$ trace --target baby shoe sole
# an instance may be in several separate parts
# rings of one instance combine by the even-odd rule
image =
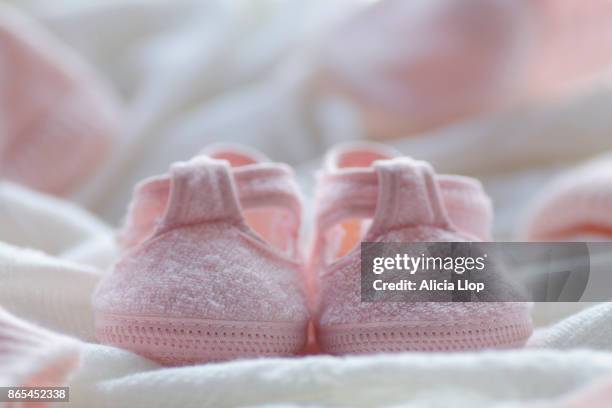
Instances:
[[[294,323],[226,321],[221,320],[185,319],[109,314],[96,314],[96,336],[101,343],[129,350],[166,365],[185,365],[244,358],[284,356],[295,355],[304,349],[306,342],[306,325]]]
[[[532,324],[529,318],[506,319],[502,322],[491,321],[473,322],[469,324],[414,322],[391,322],[362,324],[323,326],[318,329],[318,336],[322,351],[331,354],[360,354],[411,351],[461,351],[478,350],[490,348],[514,348],[523,346],[532,333]]]

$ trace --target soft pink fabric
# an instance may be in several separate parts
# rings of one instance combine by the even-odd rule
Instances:
[[[556,0],[523,0],[534,16],[535,35],[533,48],[526,68],[521,90],[529,97],[550,97],[577,88],[594,77],[607,73],[612,63],[612,3],[603,1]],[[567,57],[573,54],[574,58]]]
[[[79,360],[80,349],[77,341],[45,330],[18,319],[0,307],[0,386],[25,387],[43,387],[62,386],[65,382],[69,373],[75,368]]]
[[[459,178],[459,186],[469,186],[462,190],[462,209],[449,216],[446,202],[448,197],[443,194],[444,185],[428,164],[407,158],[397,158],[369,163],[361,162],[362,167],[329,168],[322,176],[318,195],[317,230],[312,261],[312,273],[316,277],[311,289],[316,298],[318,336],[323,350],[335,353],[412,350],[450,350],[518,346],[523,344],[531,333],[531,323],[528,305],[521,303],[439,303],[417,302],[413,303],[383,302],[373,303],[361,302],[359,242],[450,242],[480,240],[479,236],[468,231],[486,232],[490,227],[490,203],[477,182]],[[368,228],[362,230],[352,249],[344,247],[339,259],[330,256],[329,247],[339,248],[327,231],[352,218],[373,218]],[[347,154],[367,156],[363,151],[374,147],[357,146],[354,150],[343,148],[331,163],[343,163]],[[361,183],[346,185],[346,178],[361,179]],[[460,219],[465,214],[475,225]],[[372,195],[377,198],[372,204]]]
[[[0,7],[0,176],[48,193],[61,194],[70,192],[83,183],[99,166],[109,154],[113,141],[118,135],[121,123],[117,102],[94,72],[70,50],[36,24],[3,3]]]
[[[375,138],[401,137],[528,99],[554,97],[607,70],[612,62],[612,5],[600,1],[562,0],[384,0],[367,6],[326,35],[322,44],[317,80],[324,92],[341,94],[356,106],[369,135]]]
[[[309,314],[306,307],[303,289],[302,264],[296,253],[284,254],[263,240],[248,224],[242,208],[265,207],[279,207],[291,214],[296,226],[281,238],[295,249],[300,215],[299,197],[293,193],[295,185],[286,166],[264,163],[232,168],[227,162],[199,156],[189,162],[173,164],[169,178],[169,195],[160,220],[145,237],[126,251],[112,273],[103,279],[93,297],[99,335],[104,342],[124,346],[140,353],[146,345],[146,355],[163,362],[173,363],[198,362],[250,355],[267,355],[281,341],[291,338],[294,344],[288,348],[283,345],[277,355],[300,351],[292,348],[303,347]],[[112,330],[118,328],[131,332],[130,320],[137,327],[157,327],[161,332],[173,327],[183,327],[192,347],[200,338],[195,334],[201,330],[201,342],[225,336],[245,337],[219,346],[198,345],[192,355],[183,350],[168,349],[165,341],[160,343],[158,348],[135,341],[127,345],[113,341]],[[236,342],[248,340],[272,335],[272,339],[236,354]],[[234,326],[242,322],[253,326],[223,330],[217,328],[224,325]],[[181,342],[182,332],[167,340],[172,346]],[[155,319],[156,325],[142,323],[144,319]],[[275,331],[265,332],[271,324]]]
[[[612,240],[612,155],[607,155],[585,164],[560,176],[542,190],[531,205],[527,217],[524,234],[527,239],[539,241],[556,240],[564,241],[585,240]]]

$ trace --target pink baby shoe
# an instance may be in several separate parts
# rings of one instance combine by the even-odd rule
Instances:
[[[127,349],[168,365],[191,364],[245,357],[294,355],[304,348],[309,317],[303,285],[303,269],[297,244],[301,215],[301,201],[292,171],[285,165],[266,162],[244,150],[228,149],[195,157],[191,161],[173,164],[168,175],[145,180],[137,187],[121,237],[123,254],[113,271],[103,279],[93,296],[98,339],[103,343]]]
[[[68,376],[77,365],[80,352],[79,343],[75,340],[61,335],[55,334],[16,318],[0,307],[0,386],[21,387],[57,387],[63,385]]]
[[[492,211],[490,201],[478,181],[466,177],[450,175],[436,175],[427,163],[404,157],[382,146],[364,144],[337,148],[329,154],[325,170],[320,176],[317,191],[316,231],[311,270],[315,280],[311,285],[312,294],[317,292],[315,324],[322,351],[335,354],[398,351],[433,351],[517,347],[523,345],[531,333],[532,327],[528,304],[515,302],[510,303],[390,302],[361,302],[360,242],[448,242],[489,240]]]
[[[100,78],[77,55],[62,44],[36,23],[4,4],[0,4],[0,177],[24,184],[34,189],[53,194],[64,194],[72,192],[98,169],[110,152],[113,141],[120,130],[119,105]]]
[[[607,241],[612,240],[612,155],[608,154],[585,164],[562,175],[548,185],[534,200],[528,211],[523,234],[528,240],[537,241]]]

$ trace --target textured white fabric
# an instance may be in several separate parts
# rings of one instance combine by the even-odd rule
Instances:
[[[6,182],[0,182],[0,241],[6,243],[18,246],[33,247],[52,255],[59,255],[66,251],[73,251],[77,247],[92,239],[97,239],[112,234],[111,228],[75,205],[52,197],[37,193],[20,186]]]
[[[571,316],[564,320],[550,327],[545,328],[537,332],[530,340],[530,346],[535,347],[563,349],[585,348],[603,350],[612,350],[612,303],[602,303]]]
[[[100,369],[104,373],[99,376],[97,386],[88,393],[79,393],[84,384],[90,381],[91,372],[82,370],[73,377],[71,394],[72,401],[79,404],[89,402],[91,407],[166,407],[171,406],[194,407],[216,407],[269,406],[273,404],[290,404],[294,406],[349,407],[401,407],[416,406],[489,407],[504,404],[518,407],[530,402],[559,396],[577,389],[602,376],[612,374],[612,355],[608,353],[580,351],[565,352],[562,358],[557,351],[529,351],[515,352],[491,352],[476,354],[409,354],[343,358],[323,356],[292,359],[252,360],[202,366],[168,369],[152,369],[134,374],[133,365],[110,370],[115,377],[109,376],[110,357],[118,364],[125,359],[106,350],[107,359]],[[104,349],[91,348],[85,351],[85,363],[92,366]],[[151,368],[134,359],[132,364],[141,364],[140,368]]]
[[[307,1],[258,0],[230,1],[65,1],[13,0],[16,5],[25,6],[110,78],[128,104],[129,130],[110,163],[74,199],[115,226],[124,213],[133,185],[142,178],[165,170],[170,162],[190,157],[209,141],[231,140],[254,145],[273,158],[301,166],[301,179],[308,180],[315,160],[332,142],[362,136],[349,107],[331,100],[312,100],[305,95],[307,74],[311,62],[306,51],[331,22],[356,7],[356,2],[319,0]],[[435,356],[418,354],[339,358],[323,357],[241,362],[163,370],[156,365],[130,353],[89,343],[85,344],[81,364],[71,381],[73,406],[153,407],[182,406],[377,406],[398,407],[430,405],[451,406],[522,406],[524,402],[562,396],[612,371],[612,308],[599,305],[535,335],[531,345],[553,349]],[[552,106],[503,113],[494,118],[472,120],[419,137],[394,142],[407,153],[432,162],[441,171],[470,173],[483,179],[497,206],[497,239],[510,239],[527,199],[560,169],[609,147],[612,117],[609,113],[612,93],[606,86]],[[96,282],[113,261],[115,251],[111,228],[75,206],[4,183],[0,185],[0,240],[8,243],[0,245],[0,304],[17,316],[90,342],[93,324],[88,298]],[[573,312],[577,306],[539,305],[535,308],[536,322],[548,323]],[[599,350],[568,351],[575,348]]]
[[[99,271],[83,264],[78,264],[52,257],[41,252],[15,247],[0,243],[0,305],[15,315],[55,330],[87,340],[94,340],[91,302],[90,297],[98,279]]]

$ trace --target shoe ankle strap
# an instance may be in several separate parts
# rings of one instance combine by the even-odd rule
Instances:
[[[480,240],[490,240],[490,230],[492,219],[492,209],[490,200],[477,180],[460,176],[435,175],[429,164],[406,158],[399,158],[391,160],[379,161],[373,167],[363,168],[343,168],[319,176],[318,201],[321,205],[317,210],[318,231],[325,231],[328,227],[350,218],[373,218],[372,229],[391,228],[409,225],[449,225],[463,233]]]
[[[451,224],[440,194],[433,170],[428,163],[403,157],[391,160],[377,161],[373,166],[378,176],[378,196],[371,231],[375,236],[390,230],[411,226],[427,225],[447,229]]]
[[[124,250],[131,248],[153,233],[155,229],[168,228],[180,225],[224,219],[240,223],[244,222],[242,210],[264,207],[280,207],[286,209],[290,217],[289,221],[295,230],[299,229],[301,218],[301,198],[291,170],[288,166],[274,163],[260,163],[255,166],[247,166],[231,168],[226,161],[211,159],[207,157],[196,157],[190,161],[174,164],[169,175],[150,178],[142,182],[136,187],[133,200],[129,208],[126,222],[118,237]]]
[[[233,173],[241,206],[245,209],[251,209],[265,207],[281,207],[286,209],[292,216],[296,224],[300,224],[302,207],[302,198],[292,170],[289,166],[277,163],[264,163],[254,166],[246,166],[234,168]]]
[[[172,228],[178,226],[208,222],[222,221],[241,222],[241,212],[233,179],[230,173],[229,165],[222,161],[214,160],[201,156],[186,162],[181,162],[173,164],[170,170],[170,189],[166,208],[161,220],[161,229]]]
[[[170,192],[166,211],[161,223],[175,225],[224,220],[235,222],[243,222],[242,209],[249,209],[271,206],[284,207],[291,215],[295,222],[299,223],[301,212],[301,202],[297,186],[294,181],[290,169],[285,165],[270,163],[231,168],[226,161],[211,159],[201,155],[188,162],[174,164],[171,169],[170,180]]]

